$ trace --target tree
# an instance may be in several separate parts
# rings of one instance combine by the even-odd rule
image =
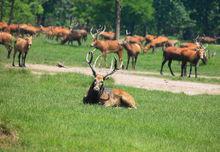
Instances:
[[[193,20],[191,20],[189,11],[186,10],[184,5],[183,4],[180,0],[154,0],[155,16],[155,20],[157,28],[158,34],[175,35],[182,35],[184,29],[190,27],[194,26],[194,24]]]
[[[115,19],[116,17],[115,26],[115,30],[116,36],[115,34],[115,39],[118,40],[120,36],[120,22],[121,8],[120,0],[115,0]]]
[[[138,0],[138,4],[136,0],[123,0],[122,3],[122,24],[123,24],[125,29],[123,30],[127,29],[132,35],[133,33],[145,35],[147,30],[146,27],[148,26],[150,30],[151,23],[153,19],[153,15],[154,9],[152,4],[152,0]]]
[[[12,24],[11,23],[13,19],[14,13],[14,6],[15,0],[11,0],[10,13],[9,17],[8,24]]]
[[[1,10],[0,21],[2,21],[4,16],[4,0],[1,0]]]

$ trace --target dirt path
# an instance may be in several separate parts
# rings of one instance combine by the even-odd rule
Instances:
[[[214,84],[201,83],[191,82],[179,81],[169,80],[165,78],[158,78],[151,76],[146,76],[136,75],[139,73],[145,73],[146,75],[146,72],[122,71],[118,71],[112,76],[115,81],[116,84],[133,87],[146,89],[149,90],[154,90],[167,91],[175,93],[180,93],[182,92],[188,95],[206,94],[219,95],[220,93],[220,85]],[[31,70],[36,73],[40,73],[44,72],[55,73],[65,72],[67,73],[71,72],[84,74],[87,75],[91,75],[91,71],[89,68],[79,67],[70,67],[60,68],[56,66],[52,66],[39,64],[28,64],[27,68]],[[105,73],[109,71],[106,69],[97,69],[97,72]]]

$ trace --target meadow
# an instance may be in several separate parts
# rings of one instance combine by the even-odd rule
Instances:
[[[220,150],[219,141],[219,119],[220,95],[206,95],[188,96],[184,94],[176,94],[158,91],[151,91],[115,85],[113,80],[107,81],[106,86],[111,87],[122,88],[133,95],[138,104],[138,110],[130,110],[123,108],[105,108],[99,105],[83,105],[82,99],[92,81],[92,77],[72,73],[51,75],[46,74],[40,75],[32,74],[29,70],[22,68],[11,69],[5,68],[5,64],[11,63],[11,60],[6,59],[6,51],[1,48],[0,55],[0,126],[4,126],[7,130],[16,132],[18,139],[14,142],[0,140],[0,151],[88,151],[93,152],[102,151],[108,152],[113,151],[121,152],[136,151],[153,151],[157,152],[186,151],[200,152],[205,151],[216,152]],[[90,48],[88,42],[81,47],[64,45],[63,46],[54,41],[46,40],[40,36],[34,40],[33,45],[27,57],[27,63],[33,63],[54,65],[61,60],[68,66],[87,66],[85,62],[85,54]],[[146,71],[159,72],[162,57],[160,51],[155,54],[140,55],[136,70]],[[210,60],[208,64],[199,68],[199,73],[209,76],[220,76],[219,46],[215,45],[209,45],[210,49],[214,49],[218,54]],[[178,63],[173,65],[173,71],[178,71],[179,67]],[[169,68],[165,68],[168,73]]]
[[[62,45],[54,40],[47,40],[43,35],[34,39],[33,44],[27,57],[27,62],[32,63],[45,64],[56,65],[60,61],[64,62],[65,65],[72,66],[88,66],[85,62],[85,58],[86,54],[89,50],[94,50],[90,45],[92,41],[89,35],[88,40],[79,47],[76,42],[72,45]],[[150,52],[146,54],[141,53],[139,56],[136,68],[136,70],[141,71],[145,71],[154,72],[159,74],[160,69],[162,60],[162,53],[161,49],[157,49],[157,53],[154,54]],[[213,76],[220,76],[220,45],[209,45],[207,48],[213,52],[216,52],[216,56],[215,56],[209,60],[207,65],[200,65],[198,72],[200,75]],[[179,76],[180,68],[180,64],[174,61],[172,65],[173,70],[176,75]],[[5,60],[7,63],[11,64],[11,60],[6,60],[5,59],[6,53],[5,49],[0,45],[1,50],[0,54],[1,60]],[[125,66],[127,62],[127,54],[124,49],[124,53],[123,60]],[[164,73],[168,73],[171,77],[167,64],[164,67]],[[100,50],[96,50],[95,54],[98,55],[100,54]],[[108,55],[108,59],[110,60],[112,59],[112,55]],[[131,70],[131,64],[129,68]]]

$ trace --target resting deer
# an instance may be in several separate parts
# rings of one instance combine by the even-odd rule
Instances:
[[[132,108],[136,108],[136,104],[134,98],[128,93],[120,89],[113,89],[105,88],[104,85],[104,81],[108,79],[110,75],[111,75],[117,71],[118,70],[117,65],[117,61],[115,57],[114,60],[114,69],[109,73],[104,76],[100,74],[97,74],[92,65],[91,65],[93,58],[93,53],[91,52],[89,52],[86,57],[86,60],[88,64],[92,71],[94,78],[93,82],[90,87],[87,93],[87,94],[83,99],[83,103],[86,104],[100,104],[105,106],[106,107],[116,107],[120,106]],[[90,60],[89,58],[90,55]]]

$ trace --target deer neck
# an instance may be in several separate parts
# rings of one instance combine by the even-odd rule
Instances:
[[[97,90],[96,92],[93,88],[94,88],[94,84],[93,82],[89,89],[87,96],[89,99],[95,103],[98,103],[100,99],[100,98],[103,93],[105,89],[103,85],[98,92]]]

